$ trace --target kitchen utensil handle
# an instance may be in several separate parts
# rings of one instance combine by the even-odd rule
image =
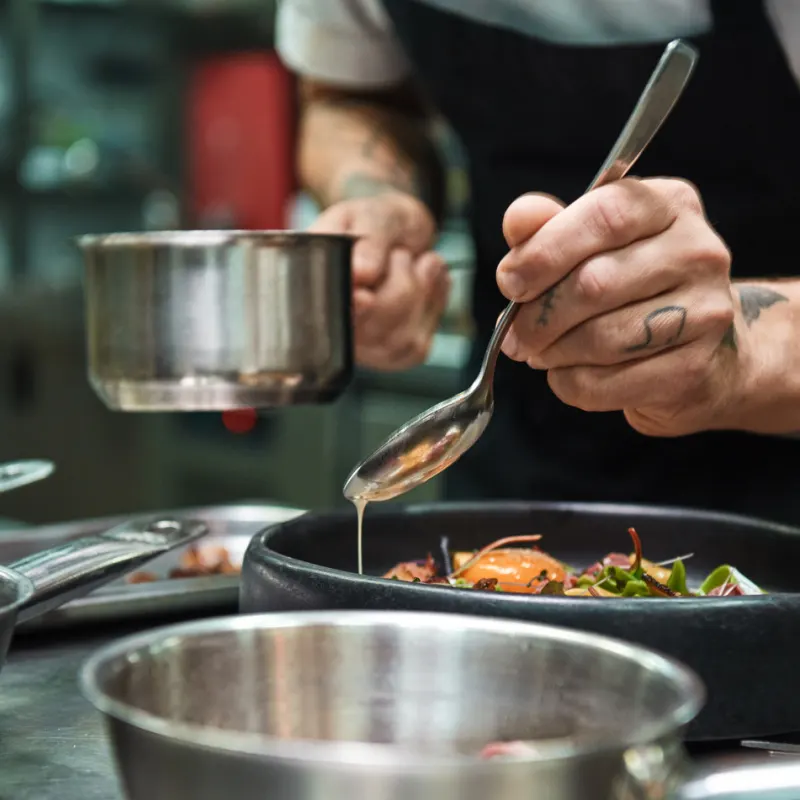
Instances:
[[[157,519],[148,521],[130,521],[100,534],[83,537],[48,550],[31,555],[12,564],[10,568],[26,577],[33,584],[34,592],[18,611],[18,621],[22,622],[41,615],[72,599],[82,596],[166,552],[194,541],[208,532],[208,527],[200,521],[172,519]]]
[[[651,76],[627,122],[596,176],[587,188],[586,193],[600,186],[623,178],[634,165],[665,121],[680,97],[693,71],[699,56],[696,49],[691,45],[678,39],[669,43]],[[519,310],[519,305],[512,301],[507,306],[497,323],[487,349],[479,376],[473,388],[480,384],[490,384],[493,378],[494,366],[504,339]]]
[[[691,45],[679,39],[669,43],[643,91],[637,104],[604,163],[586,191],[588,192],[597,187],[623,178],[634,165],[668,117],[684,90],[693,72],[699,56],[697,50]]]
[[[0,492],[6,492],[42,480],[50,475],[55,469],[54,463],[48,460],[36,460],[30,459],[0,464]]]
[[[762,752],[766,752],[771,756],[800,756],[800,744],[784,742],[776,742],[764,740],[751,740],[742,740],[741,747]]]

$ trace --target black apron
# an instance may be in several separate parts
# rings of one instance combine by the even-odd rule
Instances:
[[[609,47],[567,46],[549,43],[431,7],[418,0],[382,0],[425,92],[459,135],[468,153],[472,191],[471,224],[477,255],[474,308],[478,334],[468,376],[474,377],[497,317],[505,303],[495,283],[495,267],[507,250],[501,228],[504,212],[513,199],[528,191],[545,191],[570,202],[583,193],[613,144],[664,49],[662,44]],[[629,427],[621,413],[586,413],[561,403],[548,388],[545,374],[501,357],[496,376],[495,417],[479,443],[445,474],[449,498],[493,498],[635,502],[714,508],[800,523],[800,442],[735,432],[712,432],[674,439],[647,438]],[[759,0],[720,0],[713,4],[714,31],[694,38],[701,59],[686,92],[634,171],[640,176],[666,175],[689,179],[699,187],[711,222],[732,250],[734,277],[796,275],[796,230],[800,222],[800,91]]]

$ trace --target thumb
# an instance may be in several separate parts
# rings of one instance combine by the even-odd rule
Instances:
[[[564,208],[564,204],[559,200],[549,195],[542,193],[530,193],[521,196],[511,203],[504,216],[503,223],[503,233],[509,247],[514,248],[533,236],[547,222]]]

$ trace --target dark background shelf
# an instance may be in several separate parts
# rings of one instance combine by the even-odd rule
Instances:
[[[99,216],[103,206],[129,206],[129,218],[123,221],[115,211],[113,221],[132,231],[142,226],[143,206],[150,191],[167,190],[174,193],[182,213],[185,178],[183,105],[188,71],[194,61],[212,53],[271,49],[274,25],[274,4],[266,0],[217,2],[154,0],[71,0],[0,0],[1,83],[5,83],[8,103],[0,123],[0,203],[8,273],[0,279],[6,287],[37,280],[38,269],[30,232],[40,235],[44,209],[52,232],[44,236],[54,239],[65,209],[75,217],[82,209],[81,225],[97,230],[112,224]],[[141,175],[83,181],[31,180],[24,170],[43,169],[54,149],[69,147],[69,125],[89,114],[92,94],[113,99],[116,104],[108,116],[129,102],[131,109],[143,105],[139,117],[152,127],[143,138],[152,144]],[[61,63],[72,64],[69,76],[62,75]],[[136,110],[128,113],[136,128]],[[97,118],[108,112],[98,107]]]

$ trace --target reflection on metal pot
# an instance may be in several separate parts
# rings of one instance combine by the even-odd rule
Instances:
[[[127,411],[223,410],[242,407],[268,407],[333,401],[350,382],[353,361],[350,304],[350,265],[353,237],[286,232],[219,231],[188,231],[82,237],[78,243],[84,253],[89,375],[93,388],[109,408]]]

